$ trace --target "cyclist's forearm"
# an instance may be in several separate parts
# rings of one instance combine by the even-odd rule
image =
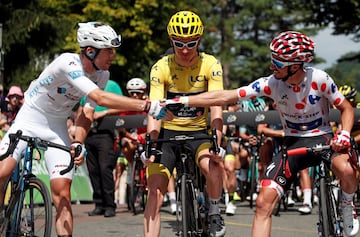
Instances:
[[[150,139],[157,139],[159,135],[161,127],[161,120],[157,120],[152,117],[153,116],[148,116],[147,133],[151,134],[150,135]]]
[[[91,124],[91,120],[90,120],[87,118],[86,118],[84,113],[80,113],[80,114],[75,121],[75,127],[76,125],[75,134],[75,138],[74,140],[83,144],[84,144],[87,133],[89,131]]]
[[[220,90],[216,91],[211,91],[192,96],[189,96],[188,99],[187,106],[191,107],[195,106],[202,107],[214,106],[214,105],[218,106],[222,106],[234,103],[238,101],[237,90],[231,90],[227,91]]]
[[[222,108],[219,106],[213,106],[210,108],[211,118],[211,128],[216,128],[217,132],[218,144],[221,144],[222,135],[223,125]]]
[[[285,134],[283,130],[275,130],[267,128],[263,129],[263,132],[265,136],[272,137],[284,137]]]

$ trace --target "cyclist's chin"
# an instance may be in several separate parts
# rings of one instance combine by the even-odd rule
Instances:
[[[109,69],[111,65],[111,63],[103,65],[100,69],[106,71],[104,70],[109,70]]]

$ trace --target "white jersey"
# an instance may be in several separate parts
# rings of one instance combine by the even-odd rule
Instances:
[[[276,78],[272,75],[268,77],[260,78],[248,85],[238,89],[238,96],[240,100],[251,98],[255,96],[266,96],[273,99],[280,114],[281,121],[286,135],[289,136],[308,137],[320,135],[328,133],[332,133],[329,118],[330,105],[338,105],[343,102],[344,97],[337,87],[332,78],[325,72],[316,68],[307,67],[305,78],[299,85],[293,86],[288,83]]]
[[[85,71],[83,70],[79,55],[71,53],[63,53],[47,66],[38,78],[31,83],[25,94],[25,102],[50,116],[59,117],[66,117],[70,115],[73,108],[80,99],[91,91],[97,88],[103,89],[108,81],[109,75],[109,71],[97,71],[97,73],[93,75],[86,75]],[[97,105],[91,101],[90,102],[91,107],[95,107]]]
[[[7,150],[9,145],[9,134],[10,134],[22,129],[23,135],[39,137],[45,140],[64,145],[70,145],[70,139],[66,125],[67,118],[71,113],[73,108],[83,96],[88,95],[88,93],[97,88],[103,89],[108,81],[109,75],[109,71],[99,71],[90,76],[85,74],[78,54],[64,53],[57,58],[49,65],[45,69],[37,79],[33,81],[25,93],[25,102],[20,109],[14,122],[0,143],[0,154],[4,154]],[[55,148],[49,148],[44,153],[46,166],[50,175],[50,179],[59,178],[72,178],[74,170],[61,176],[59,172],[69,165],[70,161],[70,156],[68,153]],[[20,141],[12,156],[18,163],[26,146],[26,142]],[[88,106],[96,107],[96,104],[92,101],[87,101]]]

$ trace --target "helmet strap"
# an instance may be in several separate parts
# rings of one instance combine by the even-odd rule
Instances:
[[[91,61],[93,67],[98,71],[99,69],[95,63],[95,61],[94,63],[95,59],[99,53],[100,51],[100,49],[95,48],[91,47],[95,52],[91,54],[87,53],[86,51],[87,47],[83,49],[82,52],[85,56],[85,57]]]
[[[283,82],[285,82],[292,76],[297,73],[300,68],[293,72],[290,70],[291,66],[292,65],[288,66],[287,71],[287,76],[283,78],[282,79]]]

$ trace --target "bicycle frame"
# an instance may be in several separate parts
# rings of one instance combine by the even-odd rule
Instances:
[[[6,216],[11,214],[11,212],[16,213],[16,215],[12,215],[14,218],[19,216],[22,210],[23,206],[23,201],[25,197],[24,192],[25,185],[28,179],[27,175],[31,177],[32,173],[33,157],[34,147],[30,147],[28,146],[25,151],[23,159],[23,164],[21,168],[19,163],[16,167],[11,176],[9,181],[13,187],[10,189],[15,191],[13,195],[20,196],[20,201],[16,203],[13,210],[7,210]],[[10,221],[10,235],[8,236],[13,236],[12,233],[16,233],[16,230],[19,229],[18,223],[16,219]],[[31,212],[31,219],[33,219],[34,212]],[[35,223],[31,223],[32,225]]]
[[[326,237],[328,236],[341,237],[343,236],[342,231],[342,219],[339,208],[339,201],[338,199],[340,190],[340,186],[335,177],[332,173],[330,168],[331,162],[331,157],[332,153],[330,145],[325,145],[323,146],[317,146],[310,148],[299,148],[293,149],[283,153],[283,158],[286,159],[288,154],[292,155],[307,154],[308,152],[319,153],[321,160],[318,166],[317,175],[314,183],[316,188],[318,189],[319,200],[319,204],[318,231],[319,236]]]

